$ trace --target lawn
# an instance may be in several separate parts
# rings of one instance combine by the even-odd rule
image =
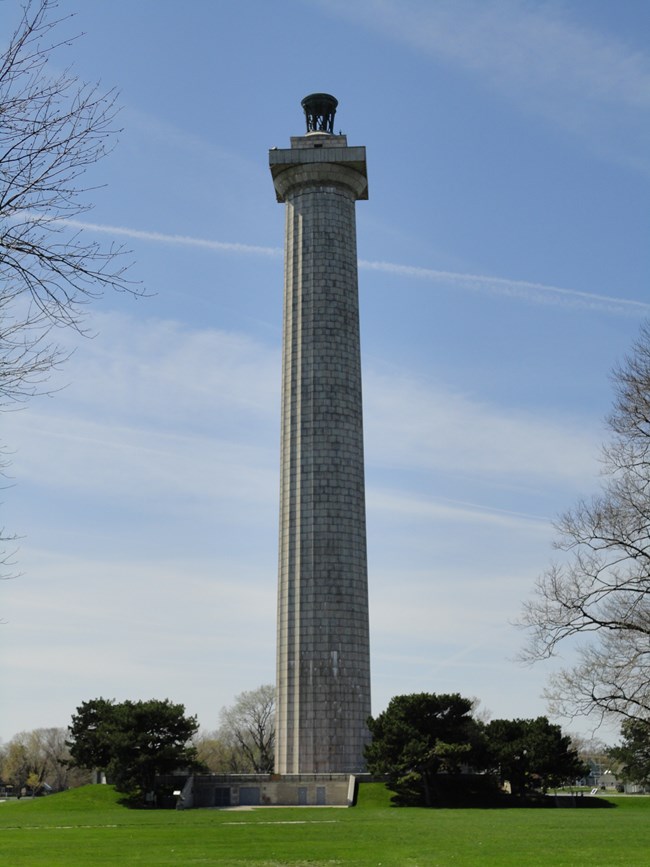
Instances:
[[[179,811],[138,811],[121,807],[111,787],[91,786],[44,798],[0,803],[0,851],[3,864],[21,866],[77,867],[149,865],[218,865],[222,867],[325,867],[329,865],[379,865],[383,867],[434,867],[438,865],[552,865],[558,867],[593,865],[619,865],[645,867],[650,863],[650,797],[607,797],[608,809],[449,809],[431,810],[391,807],[384,787],[379,784],[362,785],[358,807],[350,809],[322,808],[273,808],[244,811],[201,810]]]

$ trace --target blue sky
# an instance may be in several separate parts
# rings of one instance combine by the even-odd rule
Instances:
[[[126,242],[133,252],[133,275],[154,294],[146,299],[108,296],[88,311],[92,340],[60,333],[74,356],[51,380],[54,393],[2,418],[2,438],[12,454],[11,487],[3,493],[3,524],[22,537],[16,557],[21,576],[2,585],[2,738],[36,727],[66,725],[79,702],[96,696],[179,700],[209,730],[237,693],[274,680],[278,492],[283,210],[275,201],[266,152],[304,130],[300,99],[312,91],[332,92],[340,102],[335,126],[367,151],[370,199],[357,205],[364,397],[374,713],[396,693],[455,691],[477,699],[493,717],[531,717],[546,711],[541,692],[555,662],[526,669],[514,661],[524,636],[511,625],[537,577],[554,558],[552,518],[599,487],[599,449],[611,400],[610,370],[629,349],[650,309],[648,223],[650,168],[650,6],[645,0],[565,2],[431,0],[238,0],[62,2],[62,10],[79,12],[65,32],[85,32],[66,55],[79,77],[119,88],[123,131],[117,148],[87,179],[107,186],[93,192],[89,235]],[[14,23],[8,3],[0,27],[4,39]],[[588,733],[586,720],[567,727]]]

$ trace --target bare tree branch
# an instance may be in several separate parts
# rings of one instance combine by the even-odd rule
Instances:
[[[93,188],[83,184],[83,173],[109,153],[116,141],[116,92],[81,82],[69,69],[54,75],[50,70],[53,52],[70,45],[73,39],[56,39],[56,34],[71,16],[56,18],[56,0],[31,0],[23,8],[22,18],[0,60],[0,405],[29,398],[42,389],[49,372],[66,357],[53,338],[53,329],[61,325],[83,331],[84,305],[109,289],[141,294],[141,288],[127,279],[128,262],[122,245],[103,246],[66,222],[92,208],[87,195]]]
[[[608,424],[614,438],[603,450],[604,481],[601,493],[588,502],[580,502],[558,520],[556,548],[567,555],[560,563],[552,565],[537,581],[533,597],[523,607],[521,623],[528,631],[529,641],[522,655],[529,663],[555,655],[561,642],[578,640],[578,663],[554,676],[546,693],[553,711],[563,715],[590,714],[636,718],[650,716],[650,325],[645,325],[632,352],[613,373],[616,400]]]
[[[256,690],[244,692],[237,696],[233,705],[222,709],[220,713],[220,725],[217,735],[226,744],[233,748],[233,759],[237,764],[237,772],[269,773],[273,770],[274,758],[275,724],[275,688],[271,685],[262,685]]]
[[[92,208],[88,195],[94,187],[83,184],[84,173],[111,151],[116,141],[116,92],[80,81],[69,68],[57,73],[54,63],[76,38],[59,37],[72,16],[58,17],[56,0],[28,0],[22,7],[22,16],[6,48],[0,54],[0,410],[47,391],[48,376],[68,355],[56,338],[56,328],[67,327],[84,334],[84,306],[110,289],[144,295],[140,286],[127,279],[128,252],[118,244],[104,246],[68,222]]]

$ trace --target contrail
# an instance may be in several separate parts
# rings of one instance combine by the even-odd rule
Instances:
[[[466,289],[520,298],[530,301],[549,304],[607,310],[611,312],[646,315],[650,314],[650,304],[634,300],[596,294],[526,281],[478,275],[441,271],[414,266],[359,260],[359,268],[374,270],[447,284]]]
[[[223,252],[231,252],[266,256],[276,258],[282,256],[282,250],[278,248],[227,242],[223,242],[182,235],[168,234],[134,229],[126,227],[98,224],[62,218],[54,221],[73,228],[84,229],[136,239],[183,246],[191,246]]]
[[[650,303],[603,295],[520,280],[436,270],[421,267],[378,261],[358,260],[359,269],[376,271],[443,284],[448,287],[521,299],[531,303],[605,311],[619,315],[650,316]],[[218,241],[187,236],[132,229],[127,227],[98,224],[69,219],[60,219],[55,221],[70,227],[165,244],[196,247],[216,251],[280,258],[283,252],[281,248]]]

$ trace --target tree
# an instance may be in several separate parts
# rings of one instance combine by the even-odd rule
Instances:
[[[94,770],[107,770],[114,759],[116,730],[119,726],[117,719],[119,711],[114,701],[101,698],[84,702],[77,708],[77,712],[72,718],[72,722],[68,729],[69,737],[67,742],[74,764],[78,767]]]
[[[40,780],[40,774],[35,772],[35,768],[40,767],[39,759],[32,756],[25,741],[28,735],[26,731],[13,737],[3,750],[1,774],[2,780],[19,791],[27,785],[28,778],[35,773]]]
[[[618,768],[618,762],[613,762],[610,756],[610,747],[601,739],[593,737],[585,737],[572,733],[571,738],[571,744],[576,751],[580,759],[589,770],[583,777],[587,785],[601,785],[601,779],[604,774],[616,772]]]
[[[624,780],[639,784],[645,787],[650,787],[650,721],[640,719],[628,719],[623,721],[621,728],[621,733],[623,741],[620,746],[610,748],[609,757],[622,765],[621,775]]]
[[[83,334],[84,306],[110,289],[142,294],[141,288],[127,279],[124,247],[114,244],[106,247],[89,238],[78,218],[92,207],[86,196],[93,187],[84,184],[82,176],[111,150],[116,139],[116,92],[79,81],[69,70],[57,71],[63,53],[75,40],[58,34],[68,17],[56,18],[57,0],[27,0],[22,6],[22,16],[6,48],[0,54],[0,407],[25,400],[43,390],[48,374],[68,356],[54,337],[56,327],[70,327]],[[0,552],[0,566],[12,566],[8,552]],[[2,542],[16,538],[0,533]],[[7,465],[0,460],[0,474]]]
[[[423,803],[430,807],[439,793],[438,776],[441,772],[457,773],[462,766],[471,766],[480,761],[483,743],[479,724],[472,717],[473,701],[456,694],[435,694],[422,693],[393,697],[385,711],[375,718],[370,717],[367,723],[373,739],[364,752],[370,773],[388,775],[388,786],[396,792],[403,803]]]
[[[82,179],[85,172],[111,150],[115,140],[116,92],[80,82],[69,70],[57,72],[58,54],[75,40],[57,35],[68,17],[56,18],[56,0],[29,0],[23,7],[22,18],[0,59],[0,312],[0,402],[22,400],[34,393],[53,366],[62,360],[63,354],[48,338],[54,326],[82,327],[84,304],[107,289],[138,291],[127,279],[122,247],[104,247],[88,238],[76,218],[91,208]]]
[[[241,773],[241,759],[239,750],[224,742],[216,731],[199,731],[192,741],[197,753],[197,761],[204,765],[210,773]]]
[[[189,743],[199,728],[195,717],[186,717],[184,706],[167,700],[129,701],[119,703],[101,698],[82,703],[72,718],[68,743],[73,762],[78,767],[104,770],[119,791],[143,801],[147,793],[153,791],[156,775],[196,766],[196,749]]]
[[[512,794],[522,795],[533,789],[541,789],[544,793],[550,787],[562,785],[587,775],[589,769],[580,758],[569,737],[563,734],[559,725],[551,724],[545,716],[534,719],[494,720],[485,726],[488,753],[493,766],[502,780],[510,783]]]
[[[567,555],[538,579],[533,598],[523,607],[522,624],[529,630],[530,641],[522,656],[530,662],[553,656],[561,643],[577,643],[577,663],[552,677],[547,693],[552,711],[560,715],[595,714],[644,719],[650,715],[650,325],[644,325],[630,355],[614,372],[615,404],[607,423],[613,438],[603,450],[604,480],[600,494],[578,504],[558,520],[556,548]]]
[[[56,791],[89,782],[88,775],[71,768],[69,764],[70,756],[66,741],[67,731],[63,728],[42,728],[18,733],[3,748],[0,763],[0,777],[6,782],[19,789],[27,785],[35,790],[46,785]]]
[[[255,690],[243,692],[236,697],[233,705],[222,709],[220,713],[220,725],[216,736],[230,751],[230,771],[237,773],[251,772],[256,773],[269,773],[273,771],[274,763],[275,721],[275,689],[273,685],[265,684]]]

